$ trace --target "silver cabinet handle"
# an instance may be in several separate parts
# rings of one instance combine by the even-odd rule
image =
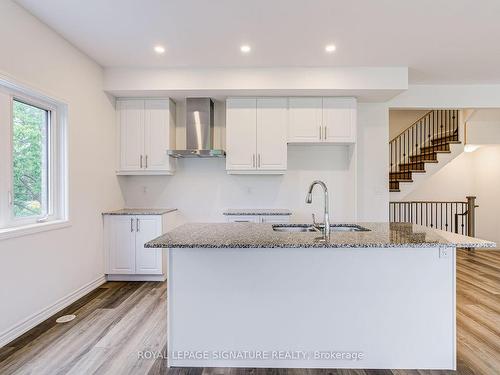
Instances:
[[[319,129],[319,140],[322,140],[322,127],[320,124]]]
[[[148,166],[148,155],[146,155],[145,158],[145,167],[147,170]]]
[[[130,221],[130,231],[133,232],[133,218],[131,218]]]
[[[140,155],[140,167],[142,170],[143,166],[143,155]]]
[[[258,157],[258,166],[260,169],[261,165],[261,156],[259,152]]]
[[[253,154],[252,159],[252,167],[256,168],[254,167],[256,167],[255,158],[255,154]]]
[[[139,232],[140,232],[140,222],[138,218],[136,218],[136,231]]]
[[[327,128],[328,127],[324,126],[324,135],[323,133],[324,137],[324,140],[328,139],[327,138]]]

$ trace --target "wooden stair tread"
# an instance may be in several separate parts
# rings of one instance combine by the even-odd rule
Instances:
[[[444,144],[439,144],[435,145],[420,147],[420,151],[422,152],[426,152],[428,150],[432,151],[431,152],[450,151],[450,147],[448,143],[442,143]]]
[[[428,155],[436,153],[451,153],[451,151],[449,150],[432,150],[434,151],[420,153],[415,155],[409,156],[412,157],[419,156]]]
[[[399,164],[399,166],[413,165],[416,164],[429,162],[430,163],[438,163],[438,161],[436,160],[431,160],[427,161],[413,161],[402,163]]]
[[[389,181],[392,182],[412,182],[414,181],[410,178],[411,179],[405,178],[390,178]]]
[[[425,160],[416,161],[416,163],[422,162],[423,163],[438,163],[438,160],[436,159],[423,159]]]
[[[400,192],[400,189],[389,189],[390,192]]]
[[[433,137],[432,136],[431,141],[437,141],[444,140],[450,138],[458,138],[458,134],[454,133],[453,134],[445,135],[437,137]]]

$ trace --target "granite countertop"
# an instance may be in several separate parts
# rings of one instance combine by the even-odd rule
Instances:
[[[105,212],[101,215],[161,215],[172,212],[178,210],[174,208],[125,208],[120,210]]]
[[[292,213],[290,210],[286,209],[256,209],[250,208],[246,209],[244,208],[242,209],[228,209],[224,211],[223,210],[223,215],[250,215],[248,216],[257,215],[291,215]]]
[[[370,230],[362,232],[332,232],[328,242],[322,240],[321,234],[316,232],[301,232],[295,233],[274,231],[271,224],[243,223],[191,223],[185,224],[147,243],[145,247],[162,248],[303,248],[334,248],[371,247],[433,247],[448,246],[482,248],[495,247],[496,243],[408,223],[358,223],[363,227]]]

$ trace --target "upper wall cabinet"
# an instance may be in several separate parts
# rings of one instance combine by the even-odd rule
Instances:
[[[287,98],[229,98],[226,103],[226,147],[227,151],[226,166],[228,173],[251,174],[282,174],[287,168],[287,150],[286,146],[287,136]]]
[[[318,97],[293,97],[289,99],[289,115],[288,138],[288,143],[356,143],[356,98]]]
[[[175,148],[175,103],[169,99],[119,99],[116,104],[119,133],[119,150],[117,174],[126,175],[171,174],[175,171],[175,161],[167,155],[165,150]]]

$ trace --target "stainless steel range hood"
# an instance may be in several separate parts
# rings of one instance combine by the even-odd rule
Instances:
[[[198,157],[202,158],[219,157],[225,157],[226,154],[224,150],[213,148],[214,130],[214,102],[209,98],[186,98],[186,149],[168,150],[167,154],[172,157],[179,158]]]

